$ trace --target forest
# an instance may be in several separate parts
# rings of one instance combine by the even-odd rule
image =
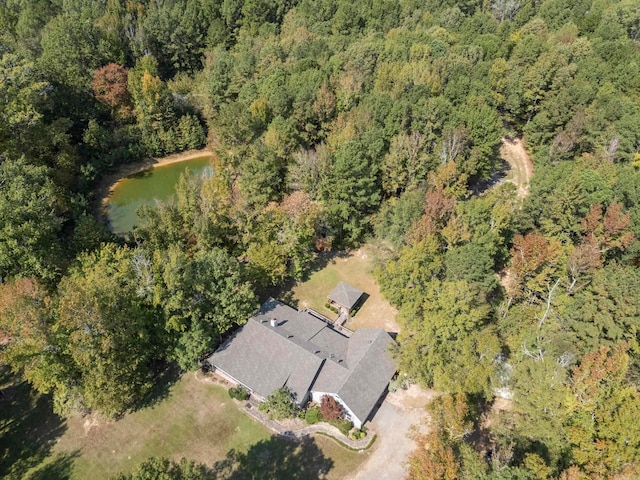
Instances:
[[[302,277],[318,253],[372,244],[377,256],[375,275],[387,299],[398,308],[401,328],[396,354],[401,378],[444,393],[431,407],[434,428],[420,438],[407,466],[409,479],[578,479],[638,478],[640,467],[640,4],[635,0],[7,0],[0,3],[0,358],[39,392],[52,394],[56,411],[62,415],[92,412],[115,418],[135,408],[168,363],[189,371],[257,307],[270,289]],[[141,224],[126,238],[113,235],[96,211],[100,179],[127,163],[206,146],[216,152],[213,177],[182,176],[172,200],[140,209]],[[521,199],[512,183],[498,181],[504,166],[498,153],[502,137],[522,138],[535,168],[528,195]],[[508,398],[510,407],[487,423],[486,419],[497,395]]]

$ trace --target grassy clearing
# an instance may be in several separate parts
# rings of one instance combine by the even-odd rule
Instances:
[[[162,456],[177,460],[183,457],[211,465],[213,461],[223,459],[229,450],[244,452],[255,442],[266,440],[270,437],[270,432],[250,419],[239,410],[222,387],[198,382],[193,374],[189,373],[182,376],[170,389],[166,398],[154,405],[131,414],[116,422],[100,422],[85,418],[72,418],[67,421],[67,431],[59,440],[53,452],[63,453],[77,451],[81,452],[75,461],[72,478],[106,478],[122,470],[129,470],[131,466],[151,456]]]
[[[347,255],[336,255],[328,259],[327,263],[320,269],[312,273],[305,281],[299,282],[292,288],[290,295],[300,308],[311,308],[332,319],[337,316],[325,307],[328,293],[332,290],[339,281],[344,281],[363,291],[369,295],[361,308],[351,321],[347,322],[346,327],[352,329],[365,327],[374,328],[383,328],[389,331],[398,331],[398,327],[395,321],[396,311],[381,295],[379,287],[371,274],[372,266],[371,256],[366,247],[361,248]]]
[[[108,479],[118,472],[127,471],[134,465],[151,456],[162,456],[177,460],[184,457],[209,465],[220,479],[269,478],[276,479],[318,478],[326,473],[326,478],[337,480],[350,475],[368,456],[347,450],[328,438],[312,437],[301,443],[275,438],[267,429],[244,414],[221,386],[198,381],[192,373],[187,373],[169,386],[164,397],[154,404],[114,422],[100,421],[94,418],[75,417],[65,420],[51,414],[51,403],[47,397],[35,394],[24,382],[6,389],[11,399],[5,399],[0,407],[0,445],[3,453],[0,462],[0,477],[20,479]],[[12,384],[5,378],[5,386]]]

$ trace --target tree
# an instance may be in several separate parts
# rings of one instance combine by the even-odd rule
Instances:
[[[521,5],[520,0],[494,0],[491,5],[491,9],[494,13],[497,19],[501,22],[506,20],[513,21],[515,15],[519,9]]]
[[[543,353],[533,358],[525,353],[518,356],[523,358],[513,368],[509,385],[513,395],[514,406],[513,413],[505,415],[500,419],[501,425],[495,430],[501,434],[506,430],[502,437],[503,444],[544,444],[553,465],[561,460],[566,444],[564,425],[569,409],[566,386],[567,370],[549,354]]]
[[[501,123],[497,112],[487,104],[483,97],[470,97],[459,113],[461,121],[469,135],[469,153],[464,159],[457,162],[461,171],[471,177],[485,179],[489,177],[494,168],[497,149],[500,143],[500,129]],[[453,133],[461,138],[457,143],[462,144],[465,137],[460,130]]]
[[[15,156],[23,154],[29,144],[35,142],[39,142],[38,135],[42,128],[43,116],[41,110],[42,97],[47,87],[47,83],[37,79],[33,63],[27,61],[14,54],[3,53],[0,62],[0,104],[0,148],[3,153]]]
[[[270,419],[276,420],[293,417],[296,411],[296,407],[294,403],[294,395],[288,387],[283,387],[276,390],[263,402],[259,406],[260,410],[267,413]]]
[[[62,251],[58,236],[62,228],[63,220],[59,213],[59,206],[55,188],[50,177],[50,169],[30,164],[22,157],[18,159],[3,159],[0,165],[0,279],[16,275],[33,276],[44,281],[53,281],[58,275],[61,267]]]
[[[164,311],[166,329],[173,338],[173,350],[169,356],[177,362],[185,370],[192,369],[197,363],[231,327],[244,323],[257,306],[255,295],[251,286],[244,278],[242,267],[237,260],[220,249],[198,251],[191,260],[180,248],[173,246],[165,252],[158,251],[155,255],[156,269],[160,272],[158,281],[154,288],[154,303]]]
[[[52,300],[33,279],[24,278],[0,285],[0,336],[4,345],[0,353],[3,363],[10,365],[13,371],[18,372],[40,392],[49,392],[55,387],[60,375],[66,374],[60,350],[60,343],[51,330],[54,319],[52,313]]]
[[[132,251],[107,244],[96,253],[79,256],[79,266],[61,280],[56,298],[48,299],[33,281],[22,280],[4,288],[0,294],[0,314],[1,327],[11,339],[4,358],[14,370],[22,372],[40,393],[53,393],[55,411],[61,414],[92,410],[110,417],[116,416],[135,404],[151,385],[150,362],[164,356],[162,334],[154,328],[153,312],[145,306],[137,286],[138,279],[132,265]],[[6,297],[7,292],[12,296],[10,301]]]
[[[373,212],[380,202],[379,171],[379,166],[364,155],[362,146],[353,140],[341,146],[334,154],[330,172],[325,179],[321,187],[323,199],[326,205],[328,217],[331,221],[333,227],[342,239],[348,241],[355,241],[361,237],[366,228],[365,216]]]
[[[534,232],[524,236],[519,234],[514,237],[513,246],[510,252],[512,256],[511,271],[514,277],[514,284],[509,294],[516,297],[524,295],[530,298],[542,296],[548,287],[553,283],[552,279],[557,267],[556,263],[560,252],[558,243],[549,241],[539,233]]]
[[[591,476],[613,477],[617,474],[631,476],[638,475],[640,462],[640,426],[633,420],[640,412],[640,396],[635,388],[628,386],[624,379],[629,367],[629,358],[624,344],[618,344],[612,349],[605,347],[584,356],[580,364],[572,369],[571,391],[577,403],[568,422],[567,429],[574,460],[584,472]]]
[[[408,467],[407,480],[454,480],[458,478],[458,465],[454,453],[453,448],[442,438],[435,432],[416,436],[416,448],[410,455],[407,463]]]
[[[81,405],[110,417],[120,414],[135,404],[151,387],[151,361],[163,357],[163,339],[155,324],[152,311],[146,306],[138,288],[139,279],[132,263],[134,252],[127,248],[121,249],[112,244],[106,244],[97,253],[80,255],[80,266],[63,279],[59,287],[59,297],[57,309],[57,320],[52,328],[56,335],[63,338],[61,342],[75,375],[62,379],[66,385],[56,385],[53,395],[60,410],[77,405],[67,403],[73,398],[67,398],[66,389],[71,388],[77,392]]]
[[[110,45],[103,36],[101,31],[85,16],[73,13],[60,15],[53,18],[44,28],[42,34],[42,54],[39,63],[52,81],[80,92],[88,91],[91,83],[91,76],[94,70],[110,61],[118,61],[121,54],[114,45]]]
[[[575,338],[574,345],[582,355],[603,345],[609,346],[622,341],[628,341],[637,346],[636,333],[638,329],[638,307],[634,297],[640,293],[640,276],[636,267],[628,267],[614,263],[595,271],[588,286],[575,293],[570,302],[566,305],[564,318],[566,326]]]
[[[490,310],[483,293],[476,288],[463,281],[451,282],[432,279],[419,290],[415,290],[401,306],[399,319],[404,328],[398,338],[400,346],[399,357],[400,368],[421,383],[448,392],[465,392],[484,393],[490,391],[490,380],[495,367],[493,361],[499,353],[499,345],[495,333],[485,327]]]
[[[172,136],[171,128],[176,116],[173,100],[165,84],[158,75],[157,60],[151,56],[145,56],[138,60],[135,67],[129,71],[128,80],[128,88],[133,101],[134,113],[142,133],[142,140],[149,152],[154,155],[159,155],[176,149],[175,140]]]
[[[344,413],[344,409],[335,399],[335,398],[329,395],[324,395],[321,399],[320,411],[324,419],[329,420],[336,420],[343,417]]]
[[[582,221],[581,225],[584,233],[585,241],[599,246],[601,253],[605,254],[610,250],[615,249],[623,252],[635,239],[633,232],[629,231],[630,221],[630,214],[622,211],[623,207],[620,203],[614,202],[608,207],[604,213],[601,205],[593,205]]]
[[[164,78],[170,77],[179,71],[185,71],[192,72],[198,70],[201,65],[201,57],[206,43],[207,29],[213,19],[208,14],[208,10],[202,3],[181,0],[163,4],[154,3],[150,4],[143,19],[142,26],[145,34],[143,38],[145,50],[160,60],[159,69]]]
[[[130,117],[132,113],[132,109],[129,91],[127,90],[128,74],[128,69],[120,65],[110,63],[101,68],[94,71],[92,86],[93,92],[97,99],[110,107],[113,115],[120,119],[126,119]]]
[[[452,441],[461,441],[473,431],[473,425],[470,419],[470,409],[464,394],[458,393],[454,396],[446,394],[436,397],[427,405],[427,409],[430,413],[432,425],[435,430],[441,432],[448,439]]]
[[[426,136],[419,132],[415,131],[410,134],[412,135],[401,134],[393,138],[389,151],[385,157],[382,167],[382,186],[386,195],[391,196],[395,196],[406,190],[414,188],[426,179],[428,168],[428,158],[425,153],[426,147]]]
[[[199,464],[185,458],[182,458],[179,463],[163,458],[155,457],[151,457],[133,468],[130,474],[121,473],[114,477],[115,480],[205,480],[214,478],[212,472],[203,464]]]
[[[283,184],[283,161],[278,157],[269,149],[263,146],[259,146],[249,152],[249,154],[241,163],[240,167],[242,172],[239,181],[239,186],[249,204],[253,206],[266,206],[268,202],[277,200],[281,197]]]

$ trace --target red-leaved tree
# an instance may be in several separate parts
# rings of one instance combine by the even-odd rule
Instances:
[[[344,409],[333,397],[328,395],[324,395],[321,400],[320,411],[323,417],[328,420],[335,420],[341,418],[344,414]]]
[[[130,95],[127,88],[128,76],[128,69],[118,64],[110,63],[95,71],[92,86],[95,97],[100,101],[112,108],[113,113],[125,117],[130,116],[132,111]]]

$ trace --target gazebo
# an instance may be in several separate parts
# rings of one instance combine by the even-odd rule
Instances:
[[[359,303],[364,293],[352,286],[344,282],[340,281],[336,287],[329,293],[328,297],[330,305],[339,310],[344,309],[349,314]]]

